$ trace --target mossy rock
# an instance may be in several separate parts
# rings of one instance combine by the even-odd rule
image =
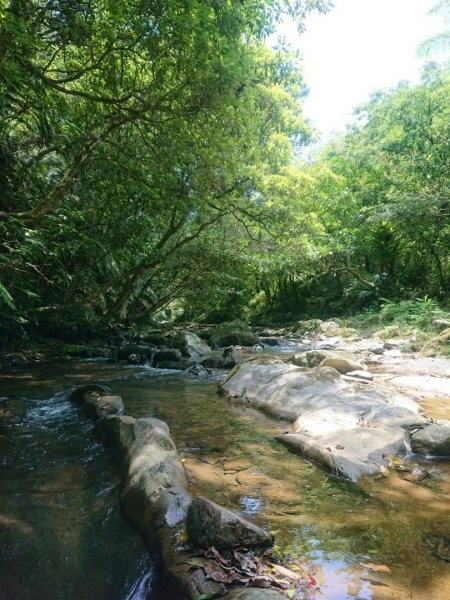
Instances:
[[[211,336],[211,342],[214,346],[221,347],[225,347],[233,345],[252,346],[259,342],[259,338],[253,333],[248,325],[239,321],[234,321],[236,322],[226,323],[221,325],[214,329]]]
[[[314,334],[319,332],[323,321],[319,319],[311,319],[309,320],[300,320],[294,325],[292,329],[293,333],[302,335],[307,334]]]

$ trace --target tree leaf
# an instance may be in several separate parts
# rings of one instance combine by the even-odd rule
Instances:
[[[13,299],[11,295],[5,286],[0,282],[0,297],[11,309],[16,310],[17,310],[17,308]]]

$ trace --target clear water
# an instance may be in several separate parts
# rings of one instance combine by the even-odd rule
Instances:
[[[449,503],[450,475],[447,465],[434,465],[436,478],[419,485],[412,484],[395,475],[381,481],[368,481],[358,486],[339,480],[289,452],[272,438],[288,426],[247,408],[232,405],[217,395],[217,380],[178,372],[86,362],[46,370],[10,373],[2,386],[0,406],[4,416],[0,440],[2,467],[0,494],[0,598],[101,598],[142,599],[149,591],[154,599],[174,598],[162,589],[154,589],[153,568],[139,539],[120,518],[117,499],[118,473],[92,431],[92,425],[56,392],[91,380],[110,385],[115,393],[123,396],[127,414],[137,417],[156,416],[168,423],[189,477],[192,493],[204,495],[268,527],[276,534],[275,554],[288,565],[299,565],[315,576],[321,587],[317,597],[326,600],[450,599],[450,566],[435,555],[437,545],[450,537]],[[12,423],[6,412],[13,399],[25,399],[26,415]],[[375,566],[389,567],[390,573],[380,572]]]

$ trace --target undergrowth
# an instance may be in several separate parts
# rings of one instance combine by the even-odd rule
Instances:
[[[368,309],[350,319],[348,324],[368,333],[377,332],[382,339],[392,337],[414,337],[414,345],[428,354],[441,354],[450,357],[450,312],[443,309],[437,301],[426,296],[422,298],[418,298],[396,302],[385,300],[381,307]]]

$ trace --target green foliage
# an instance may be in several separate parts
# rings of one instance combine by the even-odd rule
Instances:
[[[312,132],[301,116],[302,75],[298,56],[282,44],[272,50],[264,43],[285,13],[297,18],[300,29],[307,11],[328,9],[328,0],[258,0],[254,2],[104,0],[89,2],[8,0],[0,15],[0,302],[4,308],[0,323],[1,338],[19,343],[27,335],[59,336],[67,340],[93,336],[117,325],[145,324],[154,314],[174,303],[185,319],[221,322],[240,316],[261,324],[352,313],[380,304],[380,299],[445,298],[450,290],[450,190],[449,186],[450,74],[432,64],[425,67],[422,84],[374,94],[369,103],[358,109],[360,123],[324,150],[313,164],[293,163],[298,147],[308,142]]]
[[[392,301],[384,300],[379,308],[374,308],[366,310],[351,319],[352,323],[357,324],[359,327],[377,329],[381,327],[392,328],[392,332],[396,331],[396,328],[400,326],[419,329],[426,331],[434,331],[433,322],[436,319],[448,319],[450,314],[442,308],[438,301],[427,297],[396,302]]]
[[[374,94],[370,102],[357,110],[361,123],[325,149],[315,162],[277,175],[275,188],[279,235],[259,277],[266,300],[266,311],[276,321],[308,316],[330,316],[355,312],[371,306],[378,308],[382,297],[394,300],[419,296],[443,300],[450,293],[450,189],[449,185],[450,157],[448,150],[450,139],[450,75],[431,63],[424,71],[422,84],[413,87],[403,84],[391,91]]]
[[[380,323],[392,324],[405,323],[423,328],[429,328],[433,320],[446,314],[440,308],[436,300],[426,297],[422,299],[418,298],[397,303],[391,302],[384,303],[379,314],[379,319]]]
[[[117,323],[141,322],[176,298],[194,298],[203,273],[222,269],[217,250],[224,228],[239,228],[239,238],[261,212],[261,191],[265,177],[273,176],[290,161],[293,146],[307,142],[311,131],[300,116],[299,92],[303,86],[298,57],[283,47],[271,51],[264,42],[286,12],[301,23],[311,9],[326,10],[328,0],[235,2],[159,0],[151,3],[138,0],[85,2],[8,0],[1,11],[0,32],[0,266],[2,273],[1,301],[12,311],[14,304],[30,331],[79,335]],[[16,321],[8,315],[0,325],[1,330],[14,330]]]

